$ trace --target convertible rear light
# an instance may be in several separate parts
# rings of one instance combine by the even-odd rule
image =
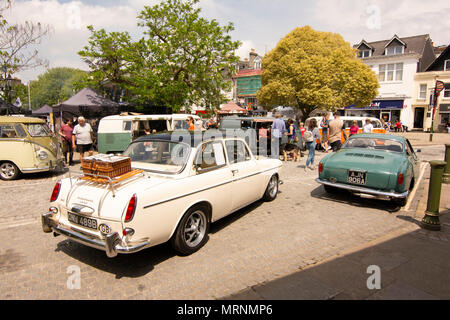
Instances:
[[[127,222],[131,221],[134,215],[136,207],[137,202],[137,198],[135,193],[131,198],[128,204],[125,217],[125,222]]]
[[[61,181],[59,180],[54,187],[51,197],[50,202],[53,202],[58,198],[61,186]]]
[[[322,173],[323,171],[323,163],[319,163],[318,170],[319,173]]]
[[[397,180],[398,185],[402,185],[404,181],[404,176],[401,172],[400,174],[399,172]]]

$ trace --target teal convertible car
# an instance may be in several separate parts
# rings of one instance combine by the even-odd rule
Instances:
[[[328,155],[322,159],[319,165],[319,176],[316,181],[324,185],[326,191],[332,194],[337,188],[347,190],[362,197],[375,198],[395,201],[401,206],[405,205],[409,194],[417,180],[419,168],[419,160],[409,141],[403,137],[385,134],[357,134],[350,137],[344,144],[341,150]]]

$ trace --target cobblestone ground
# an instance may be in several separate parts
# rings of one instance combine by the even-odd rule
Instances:
[[[413,215],[413,210],[396,211],[395,207],[388,202],[357,198],[344,193],[329,196],[315,180],[317,172],[303,170],[306,156],[299,162],[285,162],[280,175],[284,182],[277,199],[271,203],[258,202],[212,225],[208,243],[198,252],[188,257],[177,256],[167,244],[145,250],[132,255],[120,255],[113,259],[107,258],[104,252],[80,245],[62,237],[57,237],[41,232],[40,214],[48,209],[48,200],[55,182],[63,173],[27,176],[21,180],[10,182],[0,181],[0,279],[0,299],[215,299],[232,294],[250,286],[282,276],[399,229],[410,228],[412,224],[404,217]],[[424,160],[443,159],[444,146],[422,147],[420,158]],[[81,274],[80,289],[68,289],[67,281],[71,275],[70,266],[79,266]],[[324,153],[318,152],[318,158],[324,157]]]

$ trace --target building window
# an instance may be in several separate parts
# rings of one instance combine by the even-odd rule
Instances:
[[[444,71],[450,70],[450,60],[445,60],[444,63]]]
[[[450,83],[446,83],[443,91],[443,97],[446,98],[450,98]]]
[[[394,46],[386,48],[385,53],[385,55],[391,55],[402,54],[404,49],[404,47],[402,46]]]
[[[380,82],[389,81],[402,81],[403,69],[403,63],[398,63],[394,64],[385,64],[379,65],[379,73],[378,78]]]
[[[426,99],[427,91],[427,85],[425,84],[420,84],[419,97],[419,99]]]
[[[359,50],[358,57],[361,58],[366,58],[371,56],[371,51],[369,50]]]

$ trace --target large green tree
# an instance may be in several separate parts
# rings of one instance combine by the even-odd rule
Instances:
[[[196,7],[199,0],[166,0],[155,6],[145,6],[138,17],[138,25],[143,28],[144,36],[137,41],[132,41],[128,33],[124,32],[107,33],[103,30],[96,31],[90,26],[91,35],[88,46],[78,53],[88,63],[91,70],[90,80],[99,86],[104,79],[129,91],[128,99],[140,103],[145,102],[170,107],[175,111],[192,104],[213,104],[217,106],[224,101],[221,90],[228,91],[231,86],[230,80],[233,66],[238,60],[235,51],[240,45],[240,41],[233,41],[229,34],[234,28],[232,23],[221,27],[216,20],[208,20],[200,16],[201,9]]]
[[[37,80],[31,82],[30,86],[31,106],[33,110],[42,107],[45,103],[51,106],[69,98],[74,94],[77,89],[73,86],[86,76],[87,72],[82,70],[64,67],[59,67],[55,68],[51,68],[44,73],[38,76]],[[23,85],[17,85],[15,90],[22,103],[23,108],[28,108],[28,93],[27,86]]]
[[[301,28],[296,28],[278,42],[280,43],[262,59],[262,86],[257,95],[259,102],[267,107],[271,107],[275,105],[286,105],[298,108],[302,113],[304,118],[308,117],[313,110],[320,109],[333,111],[351,105],[363,106],[367,105],[376,97],[379,86],[375,73],[365,64],[356,58],[356,51],[339,34],[315,31],[309,25]]]

